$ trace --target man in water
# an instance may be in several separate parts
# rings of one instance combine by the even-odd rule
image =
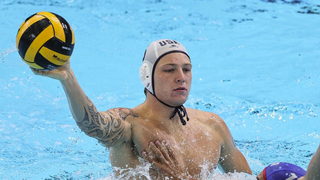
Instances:
[[[153,169],[160,174],[171,179],[179,179],[198,180],[198,178],[194,178],[185,173],[185,171],[176,159],[176,154],[167,141],[162,141],[156,140],[154,143],[152,142],[149,143],[149,148],[148,148],[142,152],[143,157],[152,164]],[[301,167],[288,163],[282,162],[274,163],[268,166],[257,176],[257,180],[320,180],[320,145],[317,151],[312,158],[309,164],[307,171],[303,170]]]
[[[63,66],[54,70],[48,71],[44,71],[32,70],[35,74],[49,77],[60,81],[66,94],[72,114],[77,124],[81,130],[89,136],[95,138],[104,146],[108,147],[110,154],[109,158],[114,169],[116,175],[127,172],[123,169],[133,169],[143,162],[138,158],[142,156],[142,151],[148,147],[148,143],[157,139],[166,139],[172,144],[172,148],[176,153],[176,160],[185,171],[184,173],[189,175],[195,178],[199,178],[204,164],[209,171],[215,169],[218,165],[226,172],[243,172],[251,174],[251,170],[246,160],[241,152],[235,146],[231,133],[223,120],[216,114],[183,107],[187,99],[190,91],[192,78],[192,67],[190,58],[185,48],[179,42],[167,39],[163,39],[152,42],[144,53],[143,64],[140,69],[140,77],[145,87],[146,99],[143,103],[131,109],[127,108],[115,108],[102,112],[98,112],[91,100],[87,97],[81,88],[68,62]],[[154,171],[150,168],[150,176],[153,178],[165,178]]]

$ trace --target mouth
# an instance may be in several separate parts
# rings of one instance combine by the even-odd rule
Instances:
[[[175,91],[184,91],[188,90],[184,87],[179,87],[175,89],[173,90]]]

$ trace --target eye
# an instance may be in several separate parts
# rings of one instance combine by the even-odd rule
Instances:
[[[190,72],[191,70],[191,68],[184,68],[183,70],[186,72]]]
[[[173,72],[175,70],[173,69],[165,69],[164,72]]]

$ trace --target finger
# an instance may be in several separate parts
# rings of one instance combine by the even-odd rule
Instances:
[[[153,142],[150,142],[149,145],[149,147],[159,162],[166,163],[166,159],[165,158],[160,150]]]
[[[35,69],[31,67],[29,67],[34,74],[38,75],[40,73],[39,70]]]
[[[167,151],[170,157],[174,159],[175,159],[175,154],[169,143],[167,141],[163,142],[165,143],[165,147],[167,148]]]
[[[169,157],[167,158],[170,159],[170,162],[175,165],[177,165],[177,160],[175,155],[174,152],[169,144],[170,143],[167,143],[165,144],[166,148],[167,155],[165,155]]]
[[[30,68],[35,75],[37,75],[46,76],[48,73],[48,71],[39,70],[31,67]]]
[[[165,144],[167,142],[163,141],[161,144],[160,141],[157,140],[155,143],[157,147],[161,152],[161,153],[167,161],[168,161],[172,162],[171,158],[170,158],[168,150]]]
[[[142,151],[142,153],[141,154],[144,159],[148,159],[148,155],[146,151]]]

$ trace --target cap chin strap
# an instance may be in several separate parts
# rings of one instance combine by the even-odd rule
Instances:
[[[189,121],[189,118],[186,110],[184,106],[183,105],[177,106],[171,106],[165,103],[159,99],[157,97],[154,93],[152,93],[148,90],[150,93],[151,94],[160,102],[166,106],[171,108],[175,108],[175,109],[172,116],[171,115],[170,119],[174,118],[176,114],[178,114],[181,122],[183,124],[181,125],[186,125],[186,120],[188,121]],[[184,117],[186,117],[186,119],[185,121]]]
[[[172,119],[177,113],[179,116],[180,120],[182,124],[182,125],[186,125],[186,121],[184,119],[185,115],[187,119],[188,122],[189,120],[189,118],[186,111],[185,107],[182,105],[180,106],[174,107],[175,109],[173,115],[169,118]]]

